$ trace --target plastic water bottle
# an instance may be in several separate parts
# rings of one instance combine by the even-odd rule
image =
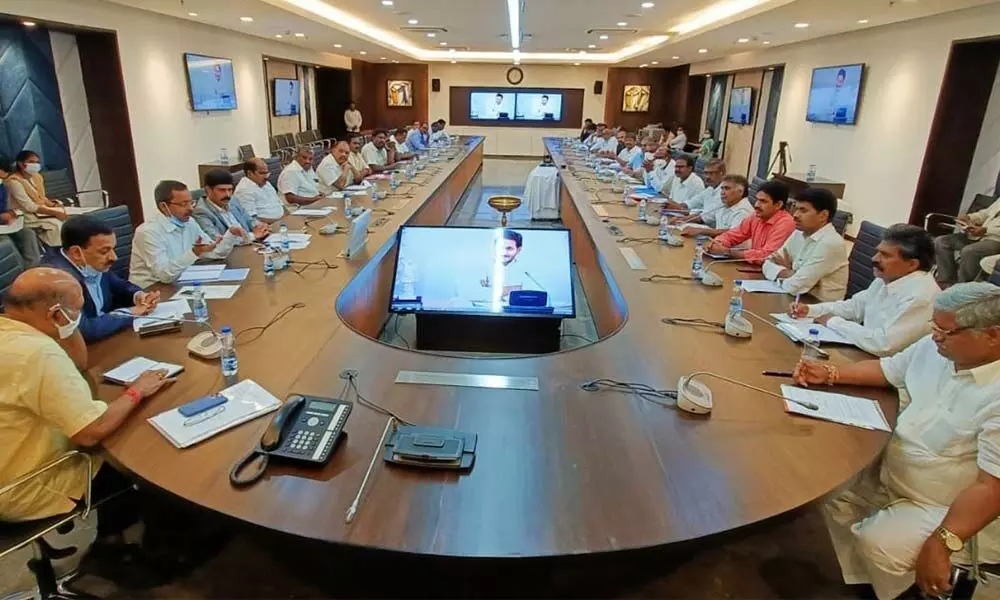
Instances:
[[[286,222],[281,222],[279,226],[279,238],[281,250],[286,253],[290,252],[290,242],[288,228]]]
[[[810,328],[807,339],[803,340],[803,346],[801,356],[801,360],[812,361],[816,361],[821,360],[822,356],[820,349],[820,334],[818,328]]]
[[[665,215],[662,215],[659,222],[658,238],[661,240],[666,240],[669,236],[669,217]]]
[[[392,171],[390,174],[390,179],[389,183],[390,189],[395,190],[399,187],[399,182],[396,171]]]
[[[223,377],[228,380],[235,379],[238,373],[238,360],[235,349],[235,340],[230,326],[222,326],[220,338],[222,344],[221,357],[221,368]]]
[[[696,243],[695,254],[692,262],[691,273],[692,277],[699,280],[702,278],[704,263],[703,257],[704,253],[703,242],[699,239]]]
[[[209,319],[209,312],[204,291],[200,282],[193,283],[192,311],[196,320],[200,322],[207,322]]]
[[[229,165],[229,156],[228,151],[226,147],[222,147],[220,151],[220,161],[222,164]]]
[[[742,280],[735,280],[733,290],[729,305],[728,315],[731,317],[741,315],[743,311],[743,295],[744,291],[742,287]]]
[[[351,220],[352,216],[352,203],[351,196],[345,192],[344,197],[344,212],[346,220]]]
[[[644,197],[639,201],[638,217],[641,221],[645,221],[647,217],[647,201]]]
[[[266,247],[263,254],[264,266],[263,264],[265,278],[270,279],[274,279],[275,269],[274,261],[273,259],[271,250]]]
[[[817,172],[817,166],[814,164],[810,164],[806,176],[806,181],[811,182],[815,181]]]

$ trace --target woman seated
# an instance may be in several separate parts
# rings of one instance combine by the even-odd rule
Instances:
[[[706,128],[705,132],[703,133],[699,144],[695,144],[698,146],[698,156],[707,160],[712,159],[715,155],[715,151],[719,142],[715,141],[714,132],[711,128]]]
[[[9,196],[10,206],[23,216],[25,227],[35,231],[41,242],[51,247],[61,247],[60,231],[62,223],[68,216],[62,204],[46,197],[43,179],[40,174],[41,164],[39,154],[25,149],[15,157],[14,171],[5,181]]]

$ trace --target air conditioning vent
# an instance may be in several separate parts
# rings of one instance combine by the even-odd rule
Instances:
[[[405,32],[421,34],[434,33],[439,34],[448,32],[447,28],[439,27],[408,26],[404,27],[401,27],[400,30]]]
[[[640,31],[635,28],[595,28],[585,31],[589,35],[595,35],[606,34],[610,36],[625,34],[628,35],[637,35]]]

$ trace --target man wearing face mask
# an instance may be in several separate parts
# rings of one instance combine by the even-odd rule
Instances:
[[[173,284],[183,271],[200,259],[205,260],[226,259],[236,244],[246,234],[240,227],[233,227],[214,239],[209,237],[192,217],[194,204],[187,186],[183,182],[167,180],[159,182],[153,194],[160,212],[138,227],[133,240],[130,268],[130,281],[140,287],[145,288],[157,282]]]
[[[147,371],[130,383],[114,401],[107,403],[94,399],[87,383],[79,371],[87,367],[87,348],[78,328],[85,302],[82,288],[73,276],[62,270],[39,266],[19,274],[4,296],[5,315],[0,320],[0,408],[0,482],[10,482],[46,464],[74,447],[94,447],[118,429],[141,402],[172,382],[163,371]],[[82,458],[65,461],[0,497],[0,521],[22,521],[52,517],[72,510],[90,490],[91,498],[106,498],[131,486],[128,480],[95,455],[92,481],[88,479],[88,463]],[[97,539],[84,558],[82,567],[103,564],[122,573],[124,563],[137,568],[135,546],[125,545],[122,534],[138,517],[138,507],[133,495],[123,493],[98,506]]]
[[[69,217],[61,230],[62,248],[48,255],[44,261],[46,265],[60,269],[72,275],[82,287],[84,300],[79,329],[86,343],[99,341],[131,326],[131,320],[109,315],[113,310],[126,309],[132,316],[142,316],[150,313],[156,306],[159,300],[159,292],[144,292],[137,286],[126,281],[109,270],[118,258],[115,252],[116,236],[111,228],[101,220],[85,215]]]
[[[211,238],[223,235],[228,232],[238,230],[236,245],[245,245],[258,240],[262,240],[269,235],[270,231],[266,223],[255,223],[238,202],[232,202],[233,184],[232,174],[219,168],[207,172],[204,180],[206,196],[196,203],[193,214],[195,220],[205,234]]]

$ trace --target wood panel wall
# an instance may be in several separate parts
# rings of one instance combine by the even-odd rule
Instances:
[[[726,127],[723,156],[727,167],[727,172],[734,174],[748,175],[754,146],[755,135],[758,129],[763,130],[762,118],[764,113],[760,111],[764,70],[736,73],[731,88],[748,87],[753,88],[753,104],[752,111],[754,116],[750,124],[746,125],[733,124],[728,122],[730,98],[726,99],[724,116]]]
[[[429,93],[428,64],[385,64],[356,60],[352,60],[351,85],[352,95],[364,117],[363,129],[386,128],[390,129],[419,120],[428,121],[428,101]],[[413,80],[413,107],[388,107],[388,84],[389,80]]]
[[[637,130],[651,123],[660,122],[668,126],[672,123],[679,123],[696,130],[700,122],[701,102],[697,103],[696,114],[688,114],[692,106],[689,100],[689,93],[694,86],[689,85],[689,65],[670,68],[628,68],[612,67],[608,69],[604,119],[606,123],[624,127],[630,130]],[[649,112],[643,113],[624,112],[622,109],[625,85],[650,85],[650,103]],[[704,92],[702,88],[702,101]]]
[[[299,69],[297,64],[271,59],[264,62],[266,97],[267,95],[267,112],[269,120],[271,136],[282,134],[302,132],[301,121],[305,103],[300,101],[300,115],[288,116],[275,116],[273,108],[273,78],[300,80],[300,96],[304,87],[299,76]]]

